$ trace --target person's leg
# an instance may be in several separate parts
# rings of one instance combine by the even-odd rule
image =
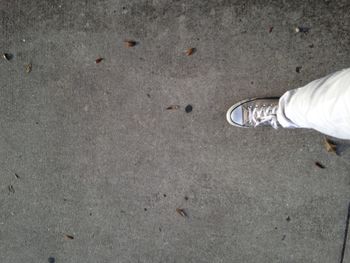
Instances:
[[[280,125],[285,128],[309,128],[314,129],[328,135],[342,139],[350,139],[350,68],[332,74],[320,79],[314,81],[301,88],[286,92],[281,98],[255,98],[243,100],[230,107],[226,115],[227,121],[233,126],[245,128],[261,126],[271,126],[276,129]]]
[[[350,69],[345,69],[314,81],[301,88],[293,90],[287,92],[280,98],[277,113],[277,119],[281,126],[287,128],[310,128],[331,136],[343,139],[350,139]]]

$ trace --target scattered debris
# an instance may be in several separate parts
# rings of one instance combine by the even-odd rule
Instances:
[[[147,211],[147,208],[144,208],[144,211]]]
[[[279,228],[276,227],[273,229],[277,230]]]
[[[187,217],[187,213],[183,210],[185,209],[177,208],[176,207],[176,212],[183,217]]]
[[[186,55],[189,56],[193,55],[196,51],[196,49],[194,48],[188,48],[186,51]]]
[[[151,95],[148,93],[146,94],[148,98],[151,98]]]
[[[2,56],[5,60],[10,61],[13,57],[13,55],[9,53],[3,53]]]
[[[290,216],[289,215],[286,219],[287,222],[290,222],[291,220]]]
[[[310,28],[306,27],[299,26],[295,28],[295,32],[297,33],[302,32],[300,33],[305,33],[305,34],[309,32],[310,30]]]
[[[167,106],[166,110],[176,110],[180,108],[180,106],[178,105],[172,105],[168,107]]]
[[[269,33],[271,33],[272,32],[274,27],[272,26],[270,26],[269,29]]]
[[[189,200],[188,196],[185,196],[184,198],[186,201]]]
[[[188,104],[190,105],[187,105],[185,109],[186,113],[188,113],[192,112],[193,108],[192,105]]]
[[[65,233],[64,238],[67,240],[73,240],[74,238],[74,236],[66,234]]]
[[[18,179],[20,179],[20,176],[16,173],[14,173],[14,176]]]
[[[13,185],[9,185],[8,188],[9,192],[11,193],[15,193],[15,189],[14,189]]]
[[[313,48],[314,46],[314,44],[310,44],[309,47],[309,48]]]
[[[336,143],[332,141],[327,138],[325,138],[324,144],[325,148],[327,151],[328,152],[334,153],[337,154],[337,145]]]
[[[125,40],[124,42],[126,47],[128,48],[133,47],[137,45],[137,42],[133,40]]]
[[[159,232],[163,231],[162,230],[160,226],[159,228]]]
[[[49,263],[55,263],[55,258],[53,257],[49,257],[48,260]]]
[[[26,73],[30,73],[32,70],[32,65],[33,64],[29,63],[25,65],[25,69]]]
[[[167,197],[167,195],[165,194],[163,194],[163,197]]]
[[[302,66],[297,66],[296,68],[296,72],[299,73],[300,73],[300,72],[302,68]]]
[[[105,59],[101,57],[100,57],[96,59],[95,62],[97,64],[101,62],[103,62],[101,61]]]
[[[287,235],[283,235],[282,240],[283,242],[285,240],[286,236]]]
[[[325,169],[326,167],[322,164],[319,162],[315,162],[315,165],[321,169]]]

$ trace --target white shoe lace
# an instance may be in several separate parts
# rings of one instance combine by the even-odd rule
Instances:
[[[277,114],[278,105],[274,106],[260,107],[249,108],[249,121],[256,127],[264,123],[268,123],[275,129],[279,128],[278,127]]]

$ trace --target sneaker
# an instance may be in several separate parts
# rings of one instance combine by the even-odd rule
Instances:
[[[228,121],[231,125],[239,127],[246,128],[261,126],[271,126],[276,129],[277,129],[279,125],[277,119],[277,113],[279,98],[277,97],[275,98],[259,98],[247,99],[239,102],[232,106],[227,112],[226,116]]]

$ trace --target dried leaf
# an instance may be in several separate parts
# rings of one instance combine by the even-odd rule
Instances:
[[[14,187],[11,185],[10,186],[9,184],[8,189],[10,193],[15,193]]]
[[[166,110],[176,110],[180,108],[180,106],[178,105],[172,105],[168,107],[167,106]]]
[[[300,73],[300,72],[302,68],[302,66],[297,66],[296,68],[296,72],[299,73]]]
[[[272,26],[270,26],[269,29],[269,33],[271,33],[272,32],[274,27]]]
[[[186,55],[189,56],[193,55],[193,53],[197,50],[194,48],[190,48],[186,50]]]
[[[14,173],[15,177],[18,179],[20,179],[20,176],[16,173]]]
[[[124,42],[126,47],[128,47],[128,48],[136,46],[137,42],[133,40],[125,40]]]
[[[328,152],[329,152],[337,154],[337,147],[336,143],[332,141],[327,138],[325,138],[325,140],[324,145],[327,151]]]
[[[30,63],[25,65],[25,69],[26,73],[30,73],[32,70],[32,64]]]
[[[97,64],[101,62],[103,62],[101,61],[105,59],[100,57],[96,59],[95,62]]]
[[[318,168],[323,169],[327,168],[322,164],[319,162],[315,162],[315,164]]]
[[[73,240],[74,238],[74,236],[66,234],[65,233],[64,238],[67,240]]]
[[[187,217],[187,213],[183,210],[185,209],[177,208],[176,207],[176,212],[182,216],[183,217]]]

